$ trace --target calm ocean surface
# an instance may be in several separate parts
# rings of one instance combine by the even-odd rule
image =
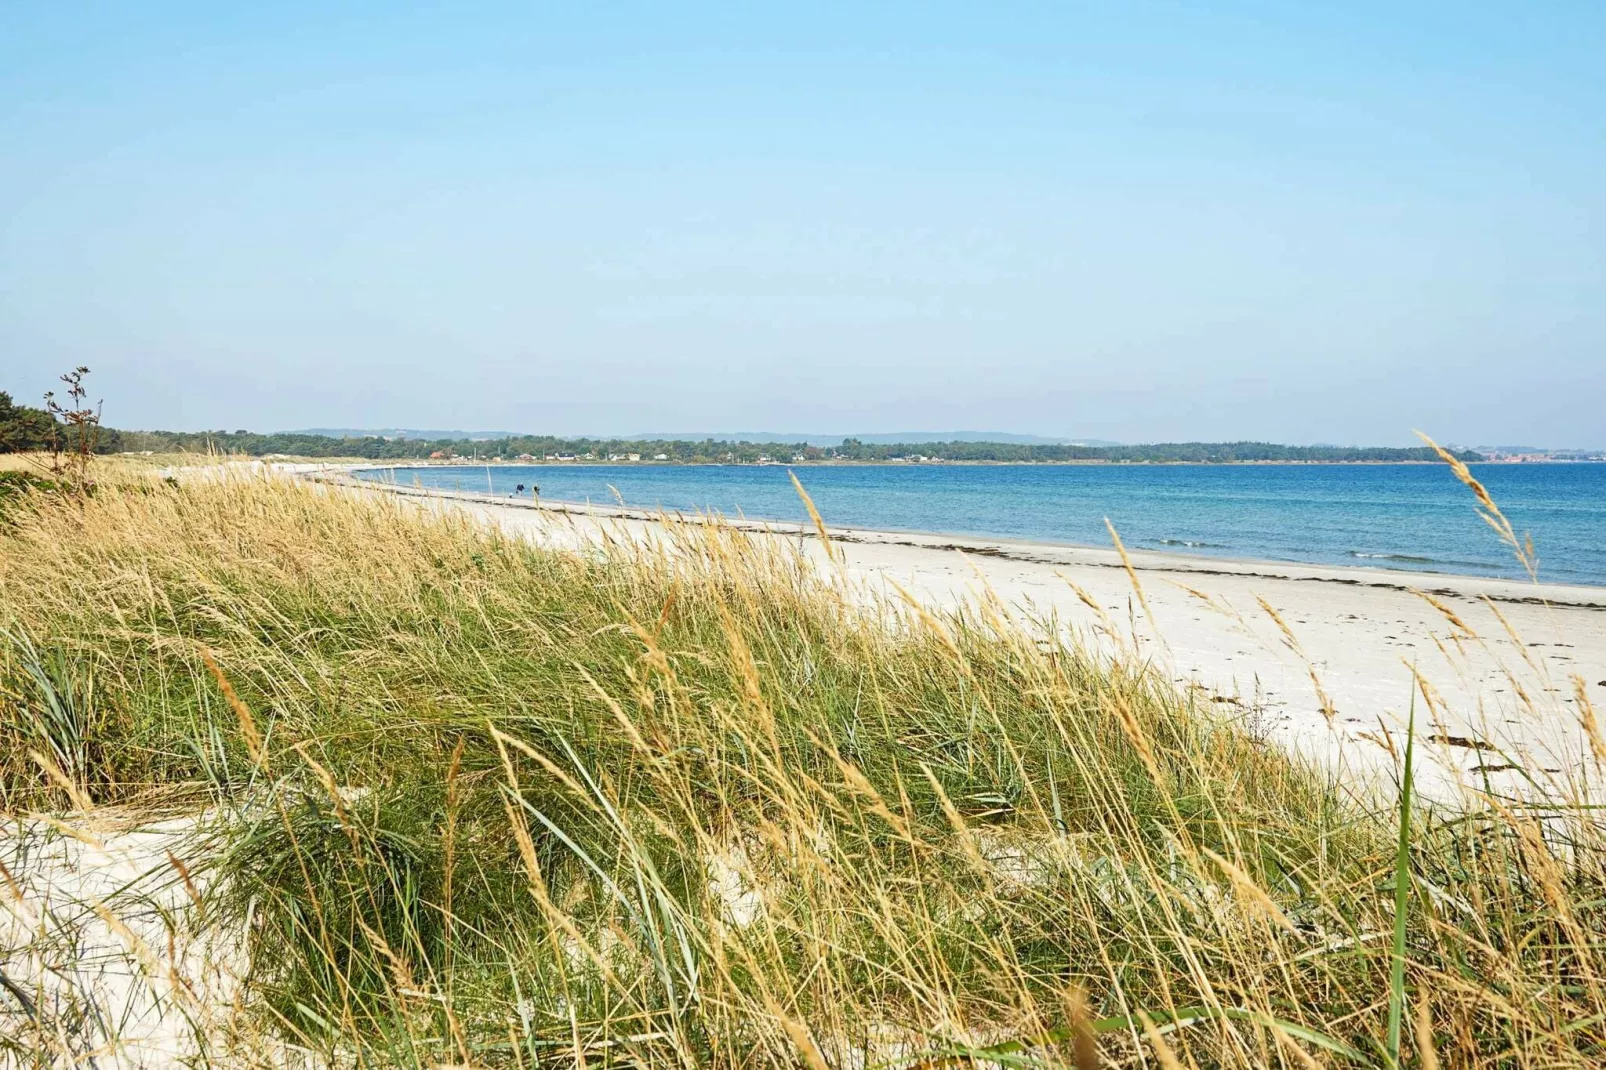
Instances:
[[[1108,547],[1103,518],[1109,516],[1129,547],[1198,555],[1522,578],[1512,555],[1476,516],[1473,497],[1442,465],[997,466],[857,465],[795,469],[829,524],[853,527],[991,536]],[[617,504],[611,485],[629,506],[795,521],[808,519],[782,466],[684,466],[637,464],[397,468],[393,477],[401,484],[484,492],[511,493],[516,484],[539,485],[544,500]],[[1472,466],[1520,533],[1531,532],[1538,551],[1542,581],[1606,586],[1606,464],[1488,465]],[[360,473],[366,478],[391,479],[390,470]]]

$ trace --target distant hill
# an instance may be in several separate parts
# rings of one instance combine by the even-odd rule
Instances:
[[[732,442],[806,444],[817,446],[837,446],[848,438],[867,444],[916,444],[942,442],[993,443],[1025,445],[1056,445],[1111,446],[1120,444],[1109,440],[1063,438],[991,431],[909,432],[848,434],[836,433],[784,433],[745,431],[731,432],[646,433],[630,437],[642,440],[685,441],[701,441],[708,440]]]
[[[1606,447],[1567,447],[1519,445],[1482,445],[1471,448],[1487,453],[1502,454],[1565,454],[1606,452]]]

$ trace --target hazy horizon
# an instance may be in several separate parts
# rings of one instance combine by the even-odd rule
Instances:
[[[981,428],[1053,438],[1415,445],[1414,428],[1463,444],[1606,445],[1606,63],[1606,7],[1243,3],[968,9],[902,5],[721,12],[666,6],[538,11],[508,4],[453,11],[410,5],[98,8],[14,5],[0,48],[0,388],[34,404],[62,370],[85,363],[109,424],[126,428],[531,427],[557,434],[663,427]]]

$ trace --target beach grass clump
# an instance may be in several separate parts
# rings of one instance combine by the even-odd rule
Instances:
[[[666,519],[661,538],[618,531],[583,551],[553,549],[384,495],[258,478],[190,479],[174,485],[129,476],[80,501],[26,493],[0,533],[0,804],[10,813],[164,804],[196,813],[195,924],[238,935],[250,952],[227,1037],[207,1040],[218,1061],[292,1048],[338,1065],[787,1065],[863,1067],[944,1062],[1195,1065],[1598,1065],[1606,1039],[1602,840],[1590,813],[1558,803],[1495,801],[1451,816],[1370,806],[1239,725],[1194,705],[1141,666],[1090,654],[1052,620],[1019,620],[994,599],[943,612],[854,590],[786,539]]]

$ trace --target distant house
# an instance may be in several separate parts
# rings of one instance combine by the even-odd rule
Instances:
[[[793,462],[802,462],[806,460],[805,455],[801,454],[794,454],[792,458]]]
[[[429,459],[433,460],[440,459],[448,459],[451,455],[450,451],[444,450],[435,450],[429,455]]]
[[[528,453],[522,453],[517,456],[517,460],[522,461],[532,461],[535,459],[533,455]]]
[[[638,453],[630,453],[628,456],[628,460],[632,462],[639,462],[642,456]]]
[[[661,453],[655,455],[653,459],[656,461],[665,461],[669,459],[667,454]]]

